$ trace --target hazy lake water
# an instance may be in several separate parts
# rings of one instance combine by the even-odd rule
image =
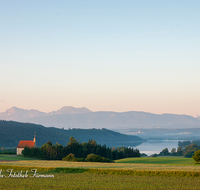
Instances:
[[[171,152],[172,148],[176,148],[177,150],[178,146],[178,141],[184,141],[182,140],[148,140],[148,142],[145,142],[135,147],[132,147],[135,149],[136,148],[140,150],[140,153],[144,153],[148,155],[155,154],[155,153],[157,154],[161,152],[164,148],[168,148],[169,152]]]

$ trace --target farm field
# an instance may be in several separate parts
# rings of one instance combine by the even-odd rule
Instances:
[[[0,162],[0,169],[2,169],[2,174],[7,175],[6,170],[8,169],[12,169],[17,172],[21,170],[25,173],[25,170],[30,170],[37,167],[39,174],[53,174],[55,178],[22,178],[18,179],[12,178],[0,178],[1,189],[173,189],[199,189],[200,183],[200,164],[194,164],[194,161],[191,159],[176,157],[157,157],[153,159],[149,157],[147,158],[133,158],[118,160],[117,163],[107,163],[76,162],[54,161],[28,160],[4,162]],[[133,161],[139,162],[139,159],[141,163],[133,163]],[[119,162],[130,162],[128,163],[118,163]],[[153,161],[158,158],[158,162]],[[160,164],[162,160],[164,164]],[[167,158],[169,163],[166,162]]]
[[[181,171],[196,172],[200,172],[200,165],[198,164],[194,164],[194,162],[192,158],[175,157],[158,157],[154,158],[150,157],[142,157],[138,158],[129,158],[117,160],[116,159],[116,163],[106,163],[84,162],[70,162],[58,161],[36,160],[23,160],[16,162],[0,162],[0,167],[2,167],[6,168],[11,166],[13,167],[20,168],[18,167],[27,168],[39,168],[43,170],[51,170],[57,168],[62,168],[81,169],[91,169],[108,170],[114,169],[112,170],[135,171]]]

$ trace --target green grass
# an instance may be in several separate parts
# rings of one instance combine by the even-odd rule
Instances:
[[[193,159],[192,158],[176,157],[169,156],[167,157],[147,157],[127,158],[114,161],[117,163],[133,163],[150,164],[193,164],[195,163]]]
[[[32,158],[23,157],[25,156],[22,155],[17,155],[13,154],[9,155],[4,154],[0,154],[0,161],[3,160],[13,161],[26,160],[36,160]]]
[[[19,189],[23,190],[28,189],[62,189],[94,189],[98,190],[100,189],[104,190],[105,189],[113,190],[124,189],[138,189],[142,190],[151,189],[171,189],[175,190],[188,189],[199,189],[200,185],[200,178],[182,177],[170,177],[148,176],[130,176],[110,175],[96,174],[82,173],[62,174],[58,173],[60,174],[55,174],[55,178],[45,178],[47,179],[39,178],[30,178],[22,179],[4,178],[0,179],[1,189],[11,189],[9,190]]]
[[[0,178],[1,189],[74,189],[139,189],[172,189],[176,190],[187,189],[199,189],[200,185],[200,164],[196,164],[190,159],[179,157],[158,157],[154,158],[149,157],[145,158],[133,158],[118,160],[117,163],[100,163],[78,162],[52,161],[31,160],[27,161],[25,160],[14,162],[0,162],[0,169],[2,169],[2,174],[7,175],[6,170],[9,169],[13,169],[15,173],[21,170],[24,172],[27,170],[29,171],[34,168],[37,168],[39,174],[54,174],[55,178],[21,178],[17,179],[11,178]],[[23,159],[23,156],[17,156],[18,159]],[[124,163],[118,163],[120,162],[126,162]]]

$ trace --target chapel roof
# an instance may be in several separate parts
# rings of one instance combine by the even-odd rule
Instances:
[[[17,148],[21,148],[30,147],[34,147],[35,146],[35,142],[30,140],[21,140],[18,145]]]

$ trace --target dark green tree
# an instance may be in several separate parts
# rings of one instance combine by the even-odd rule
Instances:
[[[160,153],[161,156],[166,156],[170,154],[168,148],[164,148]]]
[[[177,149],[177,154],[178,156],[182,156],[183,155],[183,151],[182,147],[179,146]]]
[[[170,154],[168,150],[168,148],[163,149],[160,153],[160,155],[165,156]]]
[[[171,153],[172,156],[176,155],[176,148],[172,148]]]
[[[194,156],[194,154],[198,149],[199,151],[199,147],[195,144],[191,143],[190,145],[185,147],[184,152],[184,156],[190,158],[193,156]]]

